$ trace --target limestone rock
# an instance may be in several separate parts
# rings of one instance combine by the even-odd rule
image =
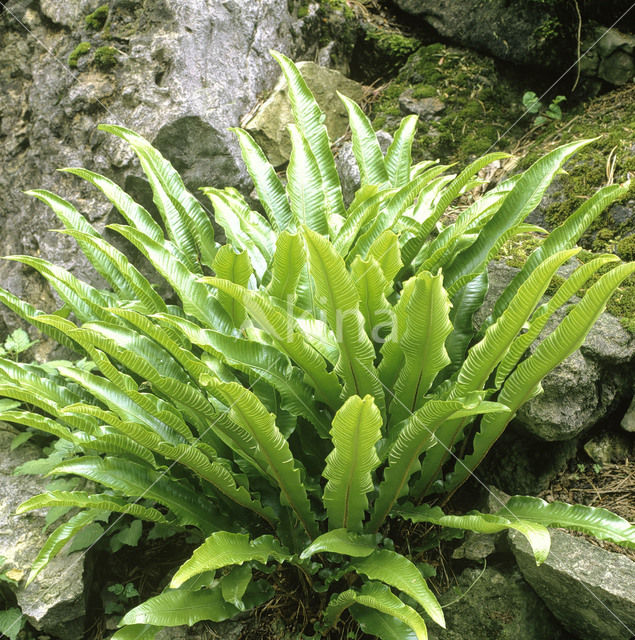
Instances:
[[[514,421],[539,439],[552,442],[572,439],[591,428],[603,417],[616,408],[627,397],[632,387],[632,369],[630,365],[635,359],[635,338],[624,329],[618,320],[609,314],[605,313],[600,316],[581,347],[546,376],[542,382],[543,392],[520,408]],[[491,310],[496,299],[519,270],[502,262],[496,262],[489,266],[490,287],[482,309],[475,317],[476,324],[480,324]],[[569,307],[563,307],[550,319],[539,340],[543,339],[561,322]],[[538,342],[530,347],[530,353],[536,349]]]
[[[524,577],[563,626],[581,640],[629,640],[635,627],[635,563],[623,555],[609,552],[582,539],[560,531],[552,531],[551,551],[547,559],[541,566],[537,566],[525,537],[516,532],[509,533],[512,549],[519,567]]]
[[[631,401],[630,405],[621,421],[620,425],[625,431],[630,432],[635,432],[635,396]]]
[[[247,187],[251,185],[234,136],[227,128],[238,125],[242,116],[253,107],[259,95],[273,86],[280,69],[269,53],[271,47],[295,58],[302,41],[300,21],[289,13],[287,0],[260,0],[256,2],[186,0],[175,2],[152,0],[142,3],[119,0],[111,2],[107,40],[103,33],[87,26],[84,18],[102,2],[89,1],[28,3],[21,0],[8,0],[0,17],[0,170],[0,255],[23,254],[38,255],[72,271],[74,275],[99,286],[99,278],[68,236],[47,231],[63,226],[45,206],[22,192],[35,188],[47,188],[71,200],[100,231],[109,222],[121,222],[108,202],[91,186],[75,177],[57,171],[59,167],[80,166],[105,174],[122,186],[130,179],[146,186],[134,155],[121,140],[97,130],[97,125],[106,122],[124,125],[152,140],[185,175],[187,187],[195,189],[201,185]],[[13,262],[0,262],[0,284],[39,307],[50,311],[59,305],[36,273]],[[115,66],[105,69],[96,63],[96,51],[102,46],[116,47]],[[81,41],[92,45],[75,71],[68,66],[68,56]],[[0,336],[17,326],[18,320],[2,306],[0,310]]]
[[[548,11],[543,7],[538,9],[521,0],[489,0],[485,3],[480,0],[464,0],[460,2],[453,0],[394,0],[401,10],[418,17],[432,27],[442,36],[463,46],[485,52],[503,60],[519,64],[544,64],[554,66],[562,65],[564,61],[558,61],[553,41],[546,43],[541,36],[541,30],[547,27],[550,17]]]
[[[344,202],[347,207],[350,204],[361,184],[361,178],[359,169],[353,151],[352,142],[346,141],[340,147],[335,156],[336,167],[341,183]],[[382,130],[378,130],[377,136],[381,150],[385,154],[393,140],[393,136]]]
[[[251,133],[262,148],[271,163],[275,166],[280,166],[289,159],[291,148],[287,125],[293,121],[286,90],[286,80],[281,75],[271,95],[258,109],[251,119],[245,123],[245,128]],[[358,102],[362,99],[362,85],[347,78],[337,71],[320,66],[312,62],[301,62],[297,65],[325,115],[325,122],[330,138],[334,141],[345,133],[348,123],[347,111],[337,94],[337,91]]]
[[[600,464],[613,463],[622,463],[628,459],[633,459],[635,452],[635,440],[623,432],[615,431],[601,433],[588,440],[584,445],[584,449],[588,456],[595,462]]]
[[[447,627],[445,631],[431,622],[428,628],[430,640],[526,640],[564,640],[568,638],[555,619],[525,581],[517,569],[506,569],[489,566],[481,573],[481,569],[466,568],[458,578],[458,589],[453,589],[439,597],[442,606],[457,601],[445,609]]]
[[[399,104],[401,111],[405,114],[418,114],[422,120],[431,120],[445,109],[445,104],[438,98],[434,97],[420,98],[416,98],[412,89],[408,89],[399,96]]]
[[[19,515],[14,514],[17,506],[32,496],[43,492],[50,481],[39,476],[12,476],[15,468],[28,460],[38,457],[39,450],[27,442],[13,452],[9,449],[15,432],[4,423],[0,432],[0,555],[8,559],[4,569],[16,569],[23,574],[16,591],[18,605],[31,624],[37,629],[65,640],[81,640],[84,636],[84,626],[86,610],[86,587],[84,577],[86,566],[86,557],[82,554],[67,555],[63,552],[54,559],[29,586],[24,587],[30,567],[48,536],[43,531],[45,519],[41,510]]]

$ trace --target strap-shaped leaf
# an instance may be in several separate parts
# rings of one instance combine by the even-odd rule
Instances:
[[[304,416],[314,424],[323,437],[327,436],[330,423],[319,409],[311,395],[311,388],[303,382],[301,371],[292,367],[287,357],[276,348],[259,342],[234,337],[201,328],[185,319],[174,316],[161,316],[162,320],[177,327],[194,343],[232,367],[248,374],[254,374],[267,382],[281,394],[282,408],[297,416]]]
[[[402,119],[394,138],[387,151],[385,159],[385,166],[390,181],[393,187],[402,187],[415,176],[410,176],[411,164],[411,150],[418,120],[418,116],[414,115],[409,115]]]
[[[109,292],[100,291],[78,279],[66,270],[40,258],[16,255],[5,258],[27,265],[36,270],[46,279],[68,305],[79,319],[84,322],[95,320],[105,320],[111,315],[104,311],[104,307],[108,307],[112,302]]]
[[[504,518],[501,514],[485,514],[474,511],[462,516],[445,515],[439,507],[405,505],[394,509],[394,514],[414,522],[426,522],[442,526],[464,529],[475,532],[488,534],[495,533],[508,529],[515,529],[526,537],[532,549],[537,564],[542,564],[548,556],[551,542],[549,533],[546,527],[541,524],[530,519],[520,519],[507,513]]]
[[[446,349],[450,360],[450,364],[443,373],[444,377],[448,377],[462,366],[466,352],[473,339],[476,332],[474,326],[473,318],[475,313],[482,305],[488,292],[489,284],[488,271],[484,271],[462,287],[452,298],[452,309],[449,316],[454,329],[446,341]]]
[[[42,415],[27,411],[21,410],[0,410],[0,419],[4,421],[22,425],[37,429],[41,431],[70,442],[77,443],[75,435],[65,426],[58,421]],[[0,392],[7,388],[4,385],[0,387]]]
[[[257,277],[261,282],[267,274],[267,269],[272,259],[275,242],[275,236],[267,220],[260,214],[250,209],[244,197],[237,190],[232,188],[218,189],[207,187],[201,189],[213,204],[216,223],[222,226],[228,240],[236,250],[247,252]]]
[[[362,528],[362,521],[368,505],[366,494],[373,490],[372,472],[376,469],[380,462],[375,449],[375,445],[381,437],[382,417],[371,396],[366,395],[363,399],[352,395],[335,415],[331,432],[334,448],[327,458],[323,475],[328,481],[324,489],[323,501],[327,511],[330,529],[343,528],[359,532]]]
[[[513,279],[498,298],[492,312],[492,318],[495,319],[500,316],[522,284],[539,264],[555,253],[573,247],[582,234],[604,209],[627,193],[629,187],[620,185],[611,185],[600,189],[583,204],[559,226],[551,232],[541,245],[529,256],[522,269]]]
[[[108,407],[125,423],[129,421],[143,425],[163,440],[169,443],[178,444],[192,439],[192,435],[187,425],[178,420],[174,414],[167,411],[159,411],[146,394],[141,394],[135,391],[120,388],[109,380],[74,367],[63,367],[59,369],[63,375],[87,390]],[[149,446],[143,442],[139,441],[143,446]],[[77,412],[77,407],[72,409]]]
[[[387,284],[385,294],[388,295],[393,291],[393,281],[403,266],[401,260],[399,242],[399,236],[390,230],[386,230],[377,238],[371,246],[368,252],[368,258],[374,258],[382,269]]]
[[[364,330],[373,343],[379,343],[383,341],[383,335],[391,329],[393,316],[392,309],[386,298],[385,292],[389,287],[380,264],[371,256],[368,260],[364,260],[357,256],[351,265],[351,275],[359,296],[360,304],[360,310],[364,318]]]
[[[195,550],[192,555],[177,571],[169,585],[173,588],[177,588],[191,578],[204,572],[214,570],[233,565],[240,565],[246,562],[255,561],[265,564],[272,558],[279,562],[284,562],[291,559],[291,555],[280,544],[276,539],[269,535],[264,535],[251,541],[248,535],[221,531],[217,531],[209,536],[202,545]]]
[[[184,405],[209,417],[215,412],[206,398],[195,385],[191,383],[182,367],[176,362],[168,352],[152,340],[137,332],[106,323],[88,323],[73,333],[81,344],[93,346],[103,351],[140,376],[151,383],[168,398],[174,398]]]
[[[198,201],[185,187],[181,178],[168,161],[142,137],[133,131],[117,125],[99,125],[100,129],[118,136],[130,144],[137,155],[153,190],[154,201],[171,238],[185,256],[187,267],[196,272],[200,272],[198,265],[199,259],[211,268],[215,252],[214,232],[209,216]]]
[[[159,273],[170,284],[181,300],[185,313],[192,315],[205,325],[227,333],[231,332],[231,323],[226,313],[218,301],[210,293],[209,289],[200,283],[196,274],[191,271],[176,257],[163,246],[155,242],[143,233],[124,225],[109,225],[109,227],[122,235],[140,250],[148,259]]]
[[[620,261],[616,255],[608,254],[597,258],[577,268],[559,288],[547,304],[537,309],[532,318],[529,327],[526,332],[516,337],[506,355],[497,368],[495,385],[499,387],[521,358],[529,346],[539,335],[554,312],[570,299],[591,276],[601,267],[607,263]]]
[[[248,433],[258,445],[260,451],[267,464],[267,472],[281,492],[281,501],[292,508],[308,535],[314,537],[317,533],[317,525],[298,469],[288,444],[275,422],[273,414],[270,414],[256,395],[236,382],[226,383],[207,375],[202,382],[208,386],[213,393],[221,398],[229,408],[229,414],[234,423]]]
[[[506,354],[512,341],[520,331],[541,299],[555,272],[562,264],[578,253],[580,249],[572,249],[559,252],[549,257],[536,268],[521,286],[505,311],[496,323],[488,328],[483,339],[469,350],[468,356],[460,370],[452,392],[452,397],[460,397],[471,391],[483,388],[493,370]]]
[[[131,610],[124,616],[120,623],[124,625],[136,625],[147,624],[159,627],[173,627],[183,625],[192,625],[202,620],[210,620],[214,622],[219,622],[233,617],[240,611],[223,599],[220,589],[204,589],[199,591],[179,590],[169,590],[144,602]]]
[[[345,609],[356,603],[360,604],[387,614],[399,619],[415,631],[417,640],[427,640],[427,630],[424,621],[415,609],[403,603],[386,585],[376,582],[368,582],[358,591],[351,589],[332,597],[324,613],[324,622],[329,627],[334,626]]]
[[[364,331],[364,321],[359,308],[359,298],[350,274],[347,270],[344,262],[327,239],[305,228],[305,238],[309,254],[311,275],[315,284],[317,303],[325,310],[328,324],[336,336],[340,349],[340,358],[335,369],[344,379],[344,396],[358,395],[362,397],[368,394],[374,397],[375,402],[382,412],[385,408],[383,391],[374,367],[375,352],[372,343]]]
[[[521,363],[506,381],[498,397],[498,401],[509,407],[509,411],[496,416],[485,416],[481,423],[479,432],[474,437],[473,452],[456,466],[447,485],[450,489],[458,487],[481,461],[515,414],[518,408],[539,391],[541,380],[555,367],[580,347],[589,331],[605,307],[609,299],[624,279],[635,272],[635,263],[619,264],[592,285],[581,300],[575,305],[558,326],[536,349],[532,355]]]
[[[272,297],[280,299],[286,304],[294,305],[296,300],[296,290],[302,270],[305,266],[306,260],[303,241],[300,235],[296,233],[290,233],[285,230],[278,237],[272,267],[272,278],[267,290]]]
[[[244,305],[248,313],[273,340],[304,372],[308,380],[316,391],[317,395],[333,408],[337,409],[340,404],[339,397],[341,389],[339,382],[335,373],[327,371],[324,359],[316,350],[311,347],[298,329],[296,322],[292,317],[282,312],[261,292],[251,291],[224,280],[213,278],[205,278],[204,281],[236,298]]]
[[[213,265],[216,276],[230,281],[243,287],[247,287],[248,283],[253,271],[247,251],[236,253],[230,245],[225,245],[218,250]],[[219,300],[229,315],[235,327],[241,327],[246,317],[244,307],[236,302],[232,297],[219,292]]]
[[[72,538],[84,528],[92,523],[98,518],[104,515],[104,511],[91,510],[80,512],[71,517],[68,521],[57,527],[48,538],[40,550],[32,565],[27,582],[28,586],[37,576],[62,550],[69,541]]]
[[[365,231],[361,234],[347,257],[349,263],[356,255],[366,256],[370,248],[377,238],[386,230],[392,229],[406,210],[414,201],[423,187],[440,173],[444,171],[446,167],[433,167],[402,187],[387,200],[382,202],[380,206],[380,214],[373,220]]]
[[[515,228],[539,203],[553,178],[565,162],[578,150],[592,141],[585,140],[566,144],[549,153],[534,163],[522,176],[505,199],[501,207],[485,226],[474,243],[460,255],[460,259],[455,260],[446,270],[445,281],[451,295],[468,281],[479,273],[510,236]]]
[[[121,498],[104,494],[90,494],[80,491],[50,491],[35,496],[25,501],[17,507],[16,514],[24,513],[36,509],[64,506],[99,510],[97,511],[122,513],[147,521],[165,524],[169,522],[157,509],[145,507],[135,503],[127,503]]]
[[[235,479],[226,466],[218,462],[211,462],[201,450],[192,445],[171,445],[163,444],[160,449],[161,453],[194,471],[197,475],[211,484],[219,491],[235,503],[260,515],[271,525],[275,515],[270,507],[263,507],[259,500],[253,498],[244,486],[238,486]]]
[[[362,631],[370,635],[374,635],[383,640],[416,640],[416,634],[411,628],[400,620],[394,617],[376,610],[368,608],[354,603],[349,610],[351,615],[358,623]]]
[[[389,177],[384,164],[384,158],[374,130],[368,118],[357,104],[349,98],[338,92],[338,96],[344,104],[348,113],[350,127],[352,134],[353,151],[360,171],[362,185],[369,184],[382,185],[388,181]]]
[[[317,162],[321,174],[328,205],[327,217],[330,221],[331,216],[345,216],[345,209],[343,201],[341,187],[333,156],[331,152],[327,129],[323,122],[323,114],[297,68],[290,59],[280,53],[272,51],[272,55],[280,65],[287,81],[288,93],[294,117],[297,125],[306,139]]]
[[[316,159],[311,150],[310,145],[295,125],[289,125],[292,149],[287,172],[287,190],[290,206],[298,225],[305,225],[319,234],[327,235],[329,231],[328,220],[329,203],[322,181],[322,176]]]
[[[140,300],[148,313],[167,311],[166,304],[148,281],[129,261],[124,254],[99,237],[85,234],[79,231],[69,230],[67,234],[93,247],[95,251],[100,252],[105,262],[111,265],[110,271],[113,275],[109,280],[115,290],[121,293],[128,293],[128,298]]]
[[[378,374],[383,385],[388,389],[393,389],[404,362],[404,354],[401,345],[401,339],[405,332],[408,318],[407,310],[409,301],[415,286],[416,279],[413,277],[406,281],[403,285],[400,298],[393,307],[395,320],[392,329],[380,351],[382,356],[382,359],[378,368]]]
[[[406,311],[405,331],[400,338],[400,344],[404,357],[404,362],[394,388],[394,393],[400,402],[392,402],[390,406],[391,421],[398,422],[407,417],[422,405],[424,397],[439,372],[450,362],[445,349],[445,341],[452,330],[452,325],[449,319],[450,303],[447,294],[443,288],[443,278],[441,274],[434,276],[426,271],[416,276]]]
[[[148,467],[129,460],[114,458],[101,458],[90,455],[61,462],[51,473],[57,474],[74,474],[96,482],[130,497],[144,497],[155,500],[169,508],[178,518],[182,525],[193,525],[206,532],[219,528],[213,518],[220,520],[220,514],[210,514],[209,502],[171,478]]]
[[[154,640],[155,636],[161,629],[161,627],[156,626],[137,624],[139,625],[128,625],[117,630],[113,636],[111,636],[111,640]]]
[[[532,521],[550,527],[562,527],[590,534],[599,539],[608,540],[626,547],[635,548],[635,527],[627,521],[606,509],[581,505],[571,505],[560,502],[554,502],[548,503],[540,498],[528,496],[514,496],[496,514],[508,518],[515,518]]]
[[[460,400],[430,400],[410,416],[391,447],[388,456],[389,465],[384,472],[384,478],[379,487],[379,492],[368,527],[372,531],[377,531],[397,500],[407,491],[407,486],[410,476],[421,468],[419,456],[435,442],[434,434],[441,424],[454,419],[474,415],[507,411],[506,407],[498,403],[482,401],[483,394],[475,393]]]
[[[441,606],[427,584],[419,569],[409,560],[404,556],[393,551],[384,549],[374,551],[370,556],[359,560],[355,560],[352,564],[356,572],[363,574],[371,580],[378,580],[396,588],[410,596],[423,607],[426,612],[436,623],[445,629],[445,620]]]
[[[377,547],[376,536],[369,534],[359,534],[342,528],[328,531],[315,539],[300,555],[300,559],[307,559],[316,554],[324,552],[341,554],[356,557],[364,557],[369,555],[375,551]]]
[[[10,309],[20,317],[26,320],[43,333],[54,339],[58,343],[78,353],[85,354],[82,348],[73,340],[68,337],[63,331],[44,323],[39,320],[39,316],[44,316],[49,315],[44,312],[36,308],[29,303],[23,301],[10,292],[0,287],[0,302]]]
[[[346,219],[334,237],[333,244],[338,253],[346,258],[348,252],[351,246],[356,239],[361,229],[365,228],[372,221],[379,211],[380,204],[390,198],[397,190],[379,190],[377,185],[368,184],[362,187],[357,191],[349,209]]]
[[[156,223],[148,211],[136,202],[120,187],[108,178],[83,168],[64,168],[63,171],[76,175],[88,181],[100,190],[110,201],[129,224],[141,231],[158,243],[163,242],[164,238],[160,225]]]
[[[294,229],[297,223],[291,211],[285,190],[273,167],[268,161],[261,149],[246,130],[238,128],[232,128],[238,139],[241,149],[243,159],[253,181],[260,201],[264,208],[269,220],[276,230],[279,233],[289,228]]]

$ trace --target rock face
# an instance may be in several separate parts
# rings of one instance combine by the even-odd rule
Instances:
[[[452,590],[440,597],[441,606],[458,601],[445,609],[447,629],[443,630],[435,624],[430,624],[428,629],[430,640],[525,640],[566,640],[569,636],[560,627],[555,619],[525,581],[517,569],[505,569],[488,566],[482,574],[480,569],[465,569],[458,579],[459,592]],[[469,593],[464,598],[459,597],[469,588]]]
[[[615,317],[605,313],[600,316],[581,347],[545,377],[542,383],[543,393],[521,407],[514,422],[540,440],[552,442],[570,440],[588,430],[629,396],[632,388],[632,364],[635,359],[635,337],[624,329]],[[489,266],[490,286],[483,308],[475,319],[478,324],[485,319],[494,302],[518,270],[499,261]],[[547,323],[542,338],[555,329],[569,309],[563,306]],[[535,350],[537,343],[529,349]]]
[[[4,422],[0,431],[0,555],[8,559],[2,570],[14,569],[23,574],[15,593],[18,605],[31,624],[37,629],[66,640],[79,640],[84,637],[84,627],[86,608],[86,590],[84,580],[85,558],[83,554],[67,555],[63,552],[51,562],[29,586],[24,587],[30,567],[49,534],[44,534],[45,519],[40,510],[20,515],[14,514],[18,505],[32,496],[43,492],[50,480],[37,476],[12,476],[15,468],[28,460],[38,457],[39,449],[27,443],[11,453],[10,445],[15,433]]]
[[[257,2],[186,0],[180,2],[113,0],[104,24],[86,22],[86,17],[102,3],[98,0],[83,0],[69,3],[8,0],[0,17],[0,168],[0,255],[18,254],[40,255],[95,283],[96,277],[69,237],[46,231],[63,225],[40,203],[21,192],[30,188],[46,188],[70,198],[100,230],[111,218],[110,207],[91,189],[76,178],[56,171],[61,166],[83,166],[107,175],[123,186],[129,175],[141,173],[131,152],[116,137],[95,130],[100,122],[120,124],[136,130],[157,145],[183,173],[190,189],[205,185],[244,187],[248,182],[230,126],[236,126],[261,93],[271,87],[280,70],[268,52],[271,47],[296,58],[299,40],[299,24],[289,13],[287,0],[261,0]],[[51,294],[36,276],[16,263],[1,262],[0,284],[44,309],[52,305]],[[16,325],[15,316],[0,308],[0,336]],[[67,64],[72,53],[83,41],[89,45],[88,52],[76,57],[76,69]],[[144,194],[145,184],[136,177],[127,184]]]
[[[458,2],[451,0],[394,0],[395,4],[403,11],[419,18],[433,28],[443,37],[468,48],[472,48],[502,60],[521,65],[542,66],[552,70],[564,70],[571,65],[575,66],[577,46],[576,35],[571,26],[577,22],[578,17],[573,7],[555,3],[533,3],[522,0],[465,0]],[[606,8],[604,15],[594,16],[584,6],[582,19],[586,36],[579,49],[584,52],[589,51],[580,62],[581,76],[603,81],[615,86],[627,84],[635,75],[635,38],[614,28],[607,28],[615,21],[626,24],[626,20],[618,20],[629,7],[624,2],[622,7]],[[596,20],[608,26],[598,26]]]
[[[553,54],[546,51],[543,34],[550,17],[543,7],[538,10],[529,3],[518,0],[489,0],[485,2],[478,0],[465,0],[461,2],[450,0],[395,0],[395,4],[405,12],[419,17],[433,28],[443,37],[459,43],[463,46],[481,51],[503,60],[525,65],[529,60],[536,64],[553,64],[557,62]]]
[[[632,382],[628,377],[633,373],[630,365],[635,357],[635,339],[622,327],[617,319],[607,314],[602,314],[589,334],[581,348],[554,369],[543,381],[544,393],[520,408],[516,420],[528,431],[540,439],[548,441],[558,441],[571,439],[588,430],[621,402],[630,391]],[[561,310],[547,325],[547,331],[553,330],[561,320],[566,310]]]
[[[291,146],[287,125],[293,121],[286,89],[286,80],[281,75],[271,95],[258,109],[251,119],[245,124],[245,128],[251,133],[262,148],[271,163],[275,166],[279,166],[287,162],[290,156]],[[359,103],[362,97],[362,85],[345,77],[338,71],[323,67],[311,62],[300,62],[298,67],[325,115],[325,121],[331,140],[335,140],[346,132],[348,121],[346,109],[337,94],[339,92]]]
[[[629,640],[635,627],[635,564],[625,556],[606,551],[580,538],[558,531],[551,531],[552,550],[544,564],[537,567],[525,538],[516,532],[510,534],[512,549],[524,577],[566,629],[582,640],[595,640],[599,638],[610,640]]]

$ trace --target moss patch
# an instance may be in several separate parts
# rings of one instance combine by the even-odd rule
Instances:
[[[99,7],[93,12],[89,14],[84,18],[86,25],[90,28],[94,30],[99,31],[103,28],[106,22],[108,16],[109,10],[109,6],[105,4]]]
[[[114,47],[108,46],[102,46],[95,51],[94,62],[101,70],[109,70],[117,64],[117,51]]]
[[[399,108],[399,97],[405,89],[412,88],[415,98],[438,97],[447,105],[440,118],[420,122],[413,150],[415,160],[440,158],[443,162],[456,161],[463,164],[493,147],[497,150],[507,150],[513,141],[506,131],[522,113],[522,88],[501,75],[493,60],[479,54],[437,43],[420,48],[411,55],[399,74],[383,92],[373,107],[374,126],[394,131],[403,115]],[[529,125],[524,121],[513,130],[514,136],[521,136]]]
[[[69,67],[74,68],[78,67],[78,62],[79,58],[85,55],[89,52],[91,48],[91,44],[88,42],[80,42],[71,53],[68,58],[68,63]]]

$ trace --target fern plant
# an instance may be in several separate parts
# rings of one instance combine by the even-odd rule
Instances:
[[[55,376],[44,378],[30,365],[0,358],[0,393],[12,401],[0,407],[0,419],[47,432],[67,443],[67,455],[50,473],[79,475],[102,486],[104,492],[50,491],[27,500],[19,511],[61,506],[78,508],[74,515],[51,534],[31,569],[31,581],[74,535],[105,514],[120,514],[197,533],[202,542],[161,593],[128,612],[113,639],[152,638],[161,627],[225,619],[263,603],[274,594],[270,583],[252,572],[271,563],[286,563],[324,604],[316,633],[327,634],[345,614],[382,639],[426,637],[426,621],[444,626],[444,615],[419,566],[395,551],[383,533],[386,520],[399,518],[486,533],[515,528],[528,538],[538,563],[549,554],[549,525],[578,529],[626,545],[635,546],[635,528],[606,510],[515,496],[495,514],[447,515],[433,502],[455,490],[475,469],[522,404],[540,392],[541,379],[579,346],[615,289],[635,268],[635,264],[618,264],[595,282],[559,325],[527,358],[525,354],[553,314],[602,266],[619,260],[603,255],[577,268],[546,303],[542,297],[558,268],[576,254],[575,241],[603,208],[626,192],[617,184],[599,190],[543,241],[499,297],[488,320],[477,328],[472,321],[487,292],[487,265],[506,241],[532,227],[523,223],[561,167],[586,141],[568,143],[547,154],[522,174],[505,181],[462,210],[450,225],[442,222],[450,204],[477,184],[477,171],[505,154],[488,154],[454,176],[434,162],[410,163],[416,117],[405,117],[384,157],[369,121],[358,106],[344,97],[363,185],[346,209],[321,112],[292,61],[274,52],[287,80],[295,123],[290,129],[293,148],[284,184],[247,132],[235,131],[265,214],[252,210],[243,196],[233,189],[204,188],[228,241],[220,246],[206,212],[167,161],[142,137],[120,126],[104,125],[100,128],[125,140],[137,155],[153,191],[160,222],[109,179],[85,169],[65,169],[99,188],[126,221],[109,227],[136,247],[170,286],[179,304],[164,302],[144,276],[67,201],[43,189],[30,192],[51,207],[111,289],[99,290],[43,259],[25,256],[10,257],[39,271],[64,301],[58,312],[47,314],[1,289],[0,300],[40,330],[94,363],[96,371],[61,363]]]

